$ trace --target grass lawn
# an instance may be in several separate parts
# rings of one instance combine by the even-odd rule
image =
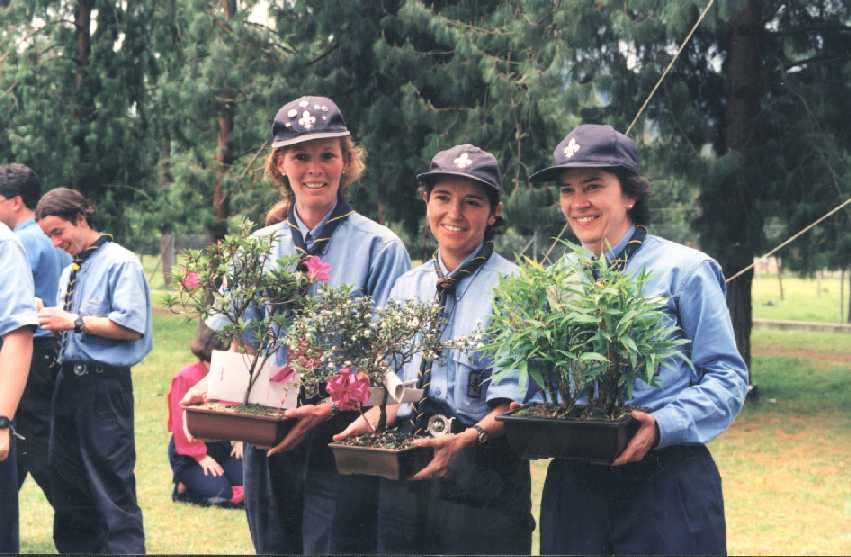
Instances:
[[[851,448],[851,335],[764,331],[753,334],[755,360],[753,374],[762,394],[761,403],[748,405],[731,429],[710,445],[723,477],[728,529],[728,549],[731,554],[851,554],[851,468],[847,463]],[[147,552],[155,553],[253,553],[243,512],[175,504],[170,501],[170,471],[166,454],[167,441],[165,397],[173,372],[193,358],[186,347],[194,333],[194,326],[158,310],[155,316],[155,350],[134,372],[136,407],[137,489],[145,519]],[[35,484],[28,480],[20,495],[22,552],[52,553],[52,512]],[[533,508],[537,514],[545,471],[545,462],[533,462]]]
[[[780,286],[776,276],[760,275],[753,280],[753,311],[755,319],[767,319],[835,323],[846,322],[840,316],[847,316],[849,290],[848,279],[846,275],[842,299],[842,312],[840,315],[840,276],[822,279],[818,290],[818,282],[814,279],[804,279],[784,276],[782,281],[784,297],[780,300]]]

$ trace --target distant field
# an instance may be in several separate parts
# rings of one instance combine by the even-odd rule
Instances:
[[[769,319],[831,323],[847,322],[840,315],[840,276],[822,279],[820,283],[815,278],[805,279],[784,276],[782,280],[784,297],[780,300],[780,284],[776,276],[758,276],[753,283],[753,313],[755,319]],[[847,317],[849,290],[848,277],[846,273],[842,302],[842,316]]]

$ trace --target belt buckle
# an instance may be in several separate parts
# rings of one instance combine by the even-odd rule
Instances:
[[[435,414],[429,418],[426,429],[429,434],[435,438],[451,435],[452,431],[452,424],[455,418],[450,418],[442,414]]]
[[[73,366],[73,372],[75,376],[80,377],[86,375],[88,372],[87,366],[83,363],[75,363]]]

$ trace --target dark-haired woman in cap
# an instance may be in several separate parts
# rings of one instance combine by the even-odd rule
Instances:
[[[427,395],[419,404],[388,407],[388,423],[416,433],[443,428],[444,434],[415,441],[416,445],[434,448],[432,461],[409,481],[382,480],[379,500],[378,553],[457,554],[529,554],[534,523],[531,515],[529,466],[508,450],[495,417],[507,411],[511,402],[524,400],[516,375],[508,374],[498,382],[491,381],[492,364],[479,354],[451,349],[430,365],[422,363],[418,356],[402,370],[404,381],[418,378]],[[418,176],[422,198],[426,202],[427,222],[439,246],[432,260],[398,278],[389,298],[396,300],[439,301],[448,323],[442,337],[449,339],[472,334],[479,323],[486,324],[492,312],[493,290],[503,276],[513,273],[517,267],[493,251],[494,228],[500,215],[501,178],[495,156],[467,143],[441,152],[434,156],[429,170]],[[339,440],[368,430],[365,420],[377,425],[379,411],[376,407],[335,438]]]
[[[553,166],[533,174],[532,181],[555,181],[560,189],[560,206],[574,235],[586,249],[611,261],[625,260],[624,273],[635,274],[647,269],[651,274],[642,291],[647,296],[664,296],[668,301],[663,311],[670,322],[679,326],[681,335],[691,341],[685,348],[695,368],[672,358],[661,365],[656,389],[638,380],[628,404],[647,410],[632,412],[641,427],[610,467],[563,460],[551,461],[544,489],[541,513],[541,552],[547,554],[726,554],[724,509],[719,473],[705,444],[729,426],[744,402],[748,373],[736,346],[725,298],[724,276],[718,263],[706,254],[647,233],[649,183],[639,175],[639,160],[634,142],[609,126],[583,125],[573,130],[555,149]]]
[[[395,279],[410,268],[410,259],[401,241],[393,232],[352,210],[344,198],[348,186],[359,179],[364,169],[363,152],[354,144],[338,107],[328,98],[305,96],[287,103],[275,115],[272,132],[272,150],[266,164],[267,173],[279,187],[286,207],[285,220],[257,231],[256,235],[277,234],[272,261],[295,254],[316,255],[331,265],[329,284],[353,286],[357,295],[368,295],[379,305],[385,302]],[[247,444],[244,451],[245,503],[253,542],[258,553],[374,553],[376,480],[370,478],[339,476],[328,445],[332,433],[344,429],[356,416],[357,412],[336,412],[331,403],[313,399],[287,414],[299,420],[283,441],[269,450]],[[204,385],[190,391],[184,402],[198,400]],[[207,324],[217,329],[224,324],[213,320]],[[278,365],[285,365],[285,354],[279,354]]]
[[[196,339],[190,344],[190,350],[197,359],[194,363],[184,367],[173,377],[167,398],[168,410],[168,429],[172,434],[168,449],[169,461],[172,469],[174,486],[172,500],[207,505],[232,506],[242,504],[243,498],[242,442],[189,440],[185,434],[183,424],[183,410],[179,403],[191,387],[207,376],[210,366],[212,351],[228,349],[225,343],[218,339],[212,330],[201,324]]]

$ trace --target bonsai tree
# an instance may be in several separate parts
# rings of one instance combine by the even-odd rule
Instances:
[[[260,372],[274,353],[286,346],[284,332],[308,302],[307,292],[312,283],[327,280],[330,265],[311,255],[299,266],[299,255],[274,259],[271,251],[276,239],[275,235],[251,236],[251,222],[245,220],[236,234],[225,235],[224,239],[201,250],[188,250],[183,253],[182,274],[177,295],[168,295],[165,300],[166,305],[177,314],[185,312],[205,320],[211,316],[225,324],[218,334],[226,343],[236,340],[248,348],[247,365],[249,379],[243,402],[247,403]],[[278,372],[271,380],[282,380],[286,377]]]
[[[300,374],[305,396],[311,398],[327,394],[342,410],[359,410],[370,401],[370,391],[381,389],[383,395],[373,402],[381,404],[382,412],[378,429],[383,429],[386,420],[387,388],[399,384],[398,372],[419,352],[426,359],[436,359],[441,351],[440,336],[442,325],[439,305],[433,304],[387,302],[386,306],[376,309],[370,297],[352,297],[349,287],[332,288],[325,286],[311,299],[303,312],[289,327],[286,341],[289,347],[288,367],[291,372]]]
[[[642,271],[634,277],[620,272],[623,263],[611,265],[603,258],[597,260],[579,246],[567,244],[573,253],[548,267],[527,258],[523,260],[516,275],[504,278],[496,290],[493,316],[480,342],[475,345],[494,358],[494,381],[512,369],[519,370],[522,389],[532,380],[539,389],[548,415],[557,416],[577,415],[615,419],[628,412],[626,405],[638,380],[653,386],[660,365],[668,358],[680,358],[692,364],[679,348],[690,341],[678,337],[679,327],[669,323],[663,311],[667,302],[666,298],[641,295],[650,273]],[[577,409],[578,401],[586,402]]]

